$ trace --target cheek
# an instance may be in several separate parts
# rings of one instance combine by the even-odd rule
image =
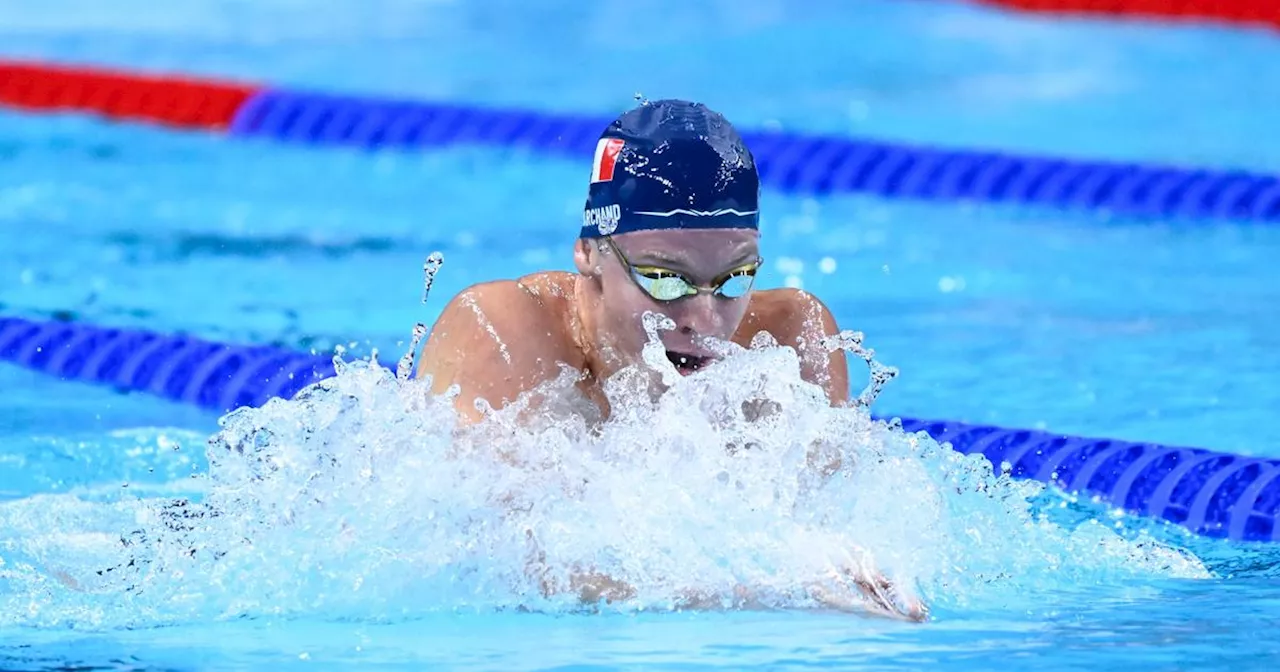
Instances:
[[[615,350],[614,354],[628,360],[637,358],[646,341],[646,337],[642,321],[642,316],[647,307],[639,304],[633,299],[625,299],[610,307],[607,314],[608,334],[605,338]]]
[[[607,322],[615,333],[615,339],[621,342],[640,342],[644,340],[642,317],[646,311],[662,312],[656,306],[632,286],[616,283],[605,292]]]
[[[745,316],[749,303],[745,298],[730,302],[726,302],[719,308],[718,312],[723,324],[727,331],[732,332],[736,331]]]

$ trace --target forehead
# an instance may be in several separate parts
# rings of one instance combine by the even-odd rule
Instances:
[[[708,229],[704,230],[657,230],[633,232],[616,236],[615,241],[624,254],[634,263],[661,263],[685,270],[719,270],[731,264],[743,261],[758,254],[758,231],[746,229]]]

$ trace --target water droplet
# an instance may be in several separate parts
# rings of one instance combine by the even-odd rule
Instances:
[[[401,381],[407,381],[411,377],[414,367],[416,356],[420,342],[427,332],[427,326],[422,322],[415,324],[413,330],[410,345],[407,351],[402,357],[397,366],[397,379]]]
[[[887,366],[875,360],[875,350],[863,346],[864,333],[856,331],[846,330],[824,340],[823,345],[828,351],[842,350],[851,355],[861,358],[868,364],[870,375],[869,383],[852,403],[861,407],[869,407],[879,395],[886,384],[897,376],[899,372],[895,367]]]
[[[422,303],[426,304],[435,277],[442,265],[444,260],[442,252],[436,251],[430,254],[425,261],[423,267],[423,275],[424,273],[423,286]]]

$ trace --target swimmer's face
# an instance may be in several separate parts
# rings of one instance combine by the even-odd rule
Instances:
[[[745,317],[759,259],[758,234],[755,230],[692,230],[642,231],[591,241],[590,262],[584,270],[580,254],[578,269],[598,274],[601,297],[596,333],[609,342],[600,344],[611,349],[612,358],[624,365],[639,361],[646,338],[640,318],[647,310],[665,315],[675,323],[675,330],[660,332],[668,357],[682,374],[691,373],[712,363],[714,355],[701,340],[705,337],[729,341]]]

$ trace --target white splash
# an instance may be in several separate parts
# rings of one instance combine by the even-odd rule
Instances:
[[[565,588],[584,572],[606,574],[631,590],[612,610],[681,609],[692,601],[809,609],[835,569],[865,562],[931,605],[959,609],[1084,583],[1208,575],[1198,559],[1154,541],[1129,542],[1100,521],[1057,523],[1031,505],[1043,486],[993,474],[989,464],[870,418],[864,405],[830,408],[820,388],[801,380],[796,352],[763,339],[748,348],[726,348],[725,359],[691,376],[664,376],[665,393],[655,398],[609,380],[613,419],[597,429],[582,420],[544,415],[533,425],[518,425],[519,405],[494,411],[474,428],[457,427],[449,398],[429,395],[429,381],[405,379],[366,361],[343,362],[337,376],[306,389],[294,399],[229,413],[207,445],[208,471],[191,483],[192,503],[175,505],[172,498],[40,496],[0,504],[0,625],[135,625],[254,615],[322,614],[333,619],[402,619],[432,611],[522,609],[565,611],[583,607]],[[575,374],[568,370],[542,392],[573,395]],[[837,344],[857,353],[861,341],[848,334]],[[656,337],[661,319],[645,322]]]

